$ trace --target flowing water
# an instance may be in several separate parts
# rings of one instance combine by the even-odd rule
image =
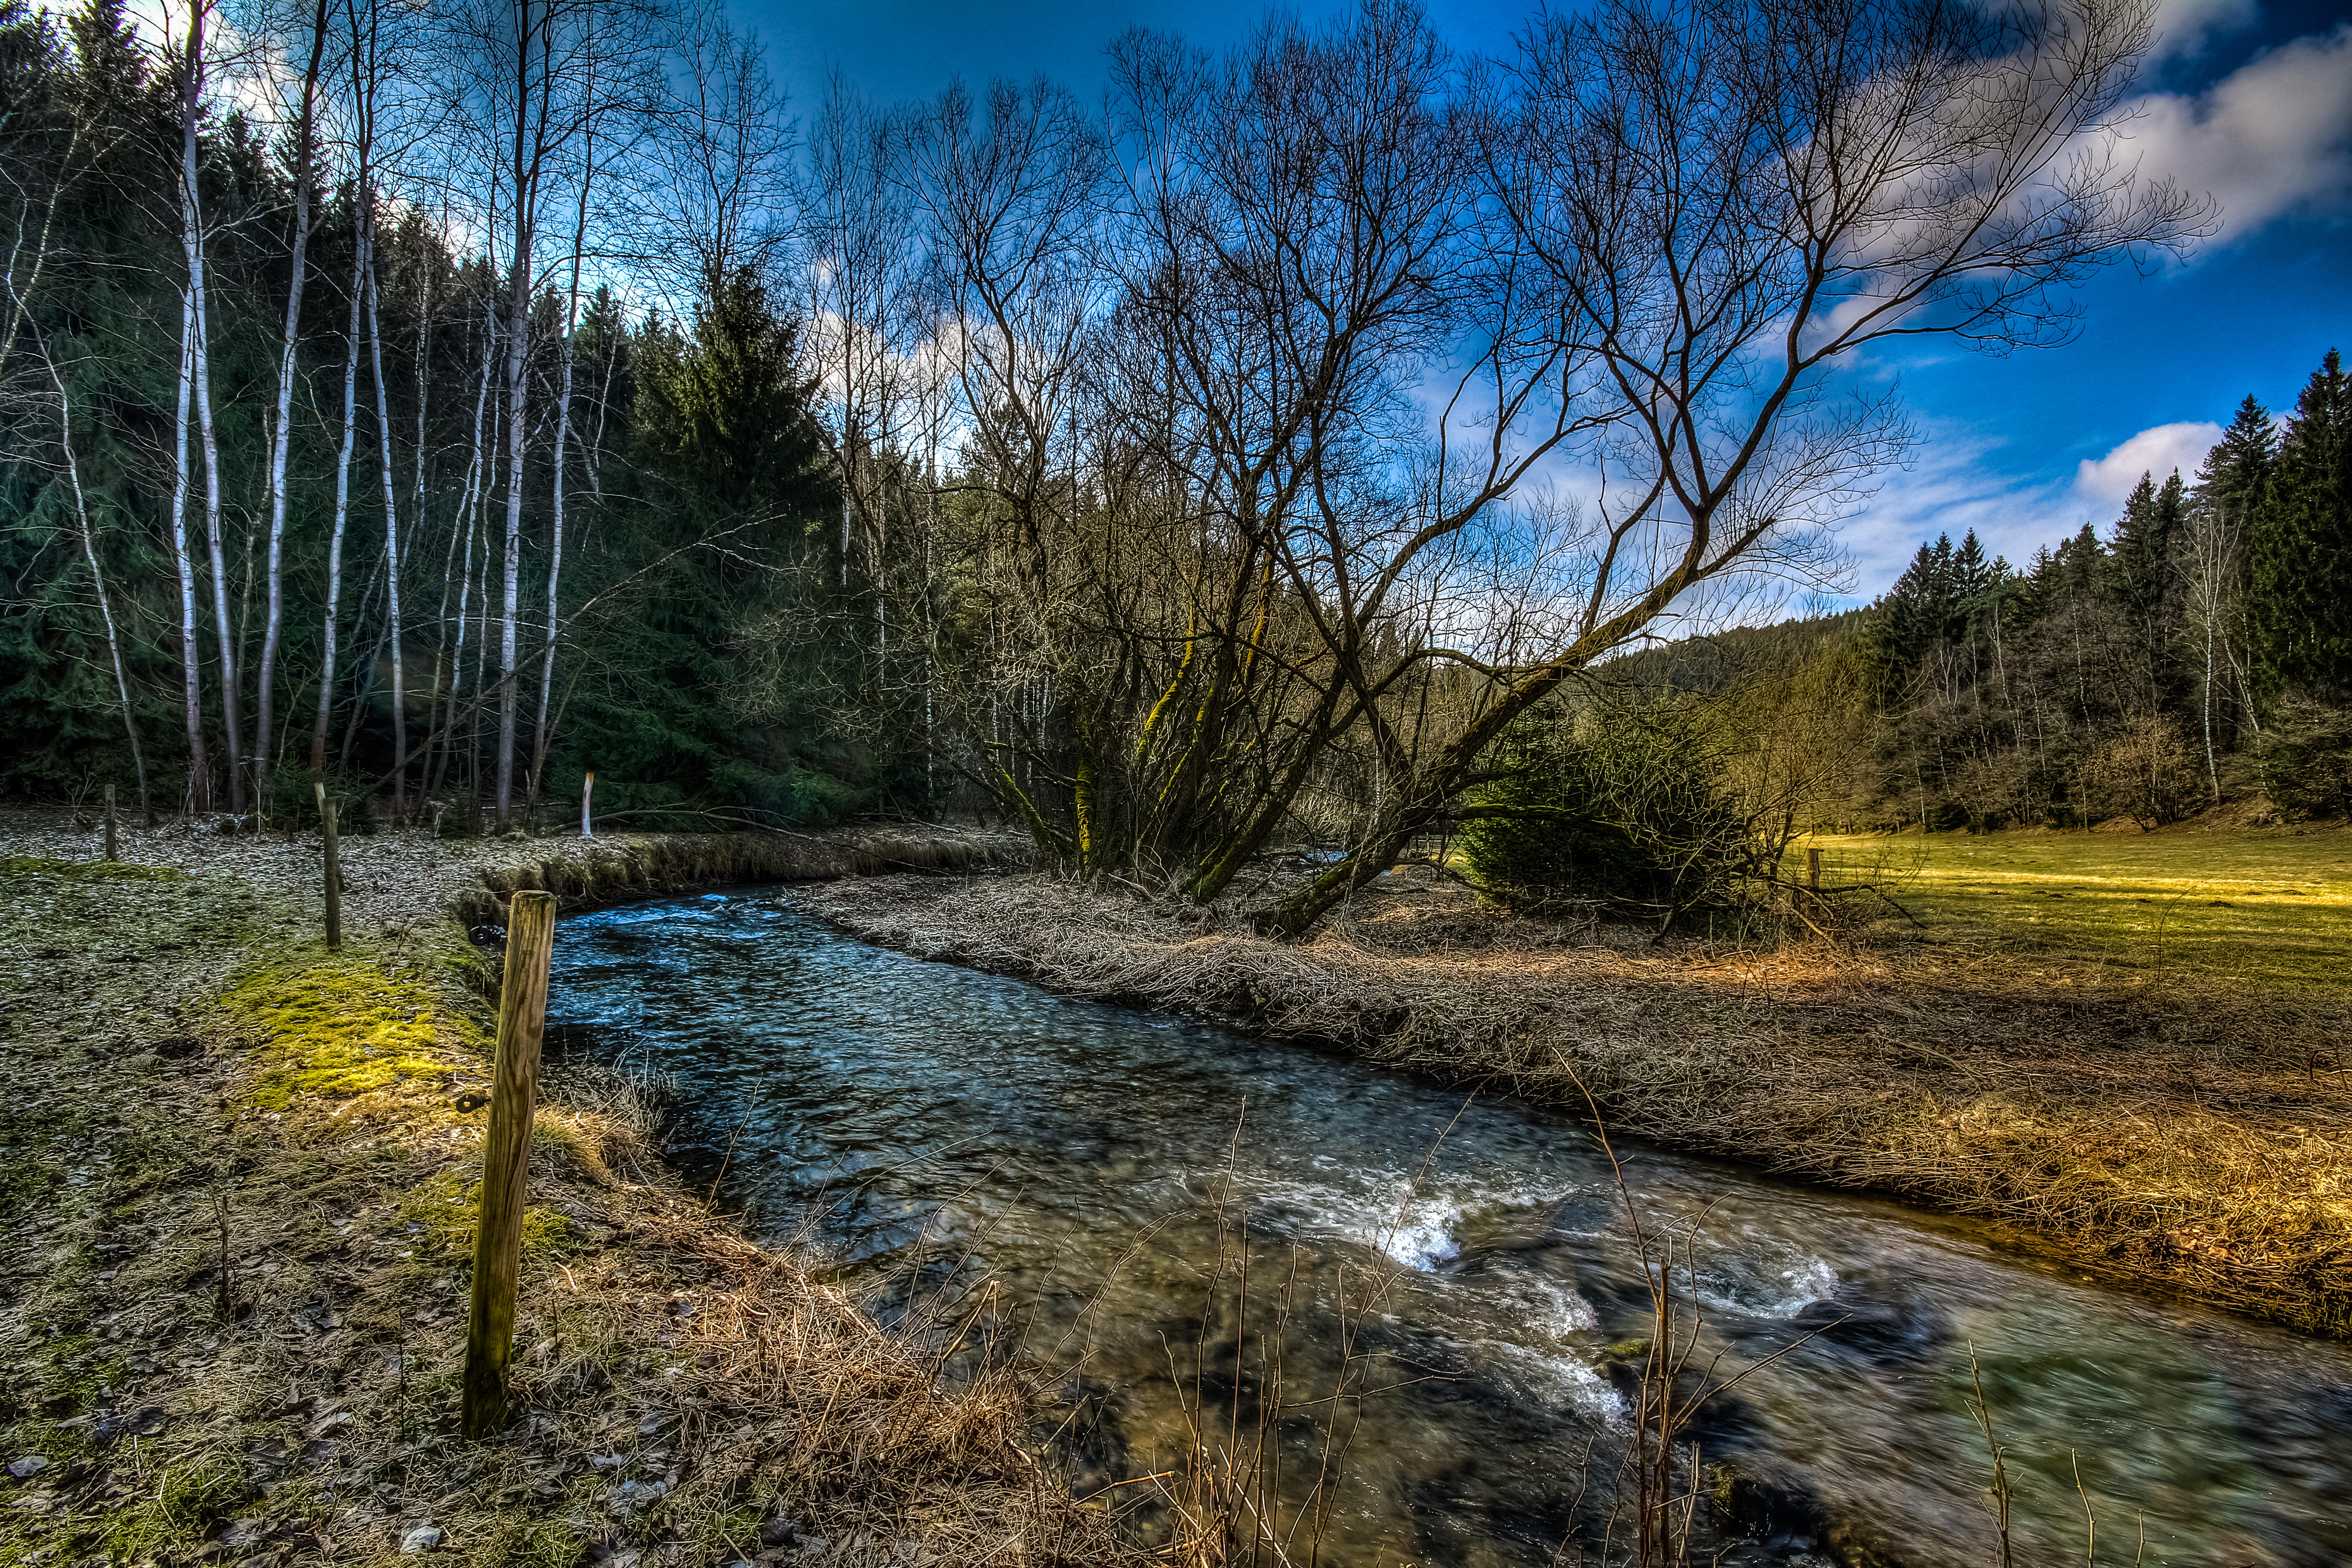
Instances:
[[[814,1238],[887,1302],[961,1315],[969,1302],[1018,1303],[1019,1352],[1076,1395],[1071,1446],[1083,1481],[1105,1485],[1163,1470],[1180,1447],[1194,1387],[1224,1408],[1237,1382],[1231,1308],[1208,1306],[1220,1261],[1248,1258],[1260,1315],[1287,1306],[1281,1399],[1291,1496],[1314,1478],[1335,1378],[1374,1386],[1327,1499],[1323,1563],[1544,1564],[1607,1495],[1628,1412],[1624,1340],[1647,1332],[1650,1305],[1625,1205],[1601,1146],[1573,1117],[1464,1093],[1315,1050],[1087,1003],[858,943],[796,910],[788,890],[751,889],[571,916],[560,929],[550,1013],[556,1048],[675,1076],[687,1107],[671,1157],[742,1211],[764,1235]],[[1633,1212],[1693,1265],[1704,1321],[1699,1356],[1727,1373],[1803,1341],[1738,1385],[1696,1428],[1709,1485],[1736,1471],[1736,1517],[1709,1544],[1727,1563],[1850,1561],[1874,1544],[1884,1561],[1936,1564],[1990,1561],[1990,1456],[1969,1405],[1981,1385],[2013,1485],[2019,1562],[2084,1563],[2088,1506],[2101,1563],[2247,1565],[2352,1563],[2352,1354],[2345,1347],[2102,1287],[2013,1255],[1980,1228],[1643,1147],[1619,1149]]]

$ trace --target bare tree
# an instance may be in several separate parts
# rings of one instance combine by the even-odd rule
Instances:
[[[1338,866],[1256,915],[1265,929],[1295,934],[1392,861],[1412,835],[1443,816],[1503,727],[1576,674],[1702,593],[1746,574],[1818,571],[1824,534],[1904,448],[1908,432],[1890,404],[1836,395],[1830,373],[1874,343],[1932,334],[1993,350],[2063,342],[2073,317],[2064,289],[2105,265],[2187,244],[2209,229],[2210,207],[2162,182],[2141,182],[2117,143],[2120,107],[2150,40],[2146,5],[2080,0],[2037,7],[1975,9],[1928,0],[1721,0],[1696,10],[1649,0],[1612,0],[1586,16],[1544,15],[1527,37],[1512,79],[1517,96],[1490,142],[1488,193],[1541,274],[1561,343],[1595,356],[1622,412],[1595,458],[1625,499],[1594,510],[1581,599],[1538,654],[1503,664],[1465,659],[1486,683],[1473,713],[1427,757],[1414,760],[1361,847]]]
[[[265,631],[257,673],[256,712],[252,756],[259,808],[268,809],[276,671],[283,619],[283,559],[289,505],[288,471],[293,402],[300,347],[301,303],[307,281],[307,255],[313,225],[313,195],[317,178],[319,90],[329,25],[327,0],[319,0],[310,27],[308,58],[293,106],[292,225],[287,301],[279,344],[278,386],[269,454]],[[225,725],[229,737],[232,807],[244,811],[244,782],[237,750],[237,686],[226,595],[226,576],[219,529],[217,478],[213,479],[207,500],[216,619],[221,653]],[[200,362],[197,386],[204,406],[209,409],[209,395]],[[213,448],[208,447],[208,475],[213,473]],[[193,186],[193,142],[187,181]]]
[[[348,296],[339,447],[336,459],[335,500],[330,532],[318,699],[309,761],[313,773],[322,772],[335,694],[343,549],[350,510],[352,465],[357,439],[357,383],[373,225],[372,184],[376,79],[362,38],[367,27],[355,5],[345,5],[345,17],[350,28],[348,54],[355,238]]]
[[[772,84],[756,39],[733,30],[720,7],[708,0],[689,0],[671,17],[660,91],[652,103],[628,189],[629,232],[648,242],[626,247],[670,316],[683,319],[744,268],[768,280],[785,246],[792,189],[791,132],[783,94]]]
[[[806,179],[799,201],[810,328],[805,339],[819,392],[819,420],[843,489],[838,584],[847,588],[857,551],[856,534],[861,518],[869,528],[882,514],[888,484],[882,458],[900,446],[910,405],[906,334],[912,321],[918,241],[917,216],[901,170],[900,129],[894,118],[861,100],[842,78],[835,76],[809,134]]]
[[[142,821],[154,821],[148,778],[112,598],[97,546],[96,525],[82,481],[75,435],[75,412],[68,383],[49,342],[26,309],[12,274],[8,279],[13,315],[32,337],[34,349],[57,401],[58,460],[68,481],[76,533],[91,580],[126,737],[133,763]]]
[[[500,599],[495,813],[500,829],[511,821],[520,689],[520,611],[529,435],[533,311],[546,260],[541,247],[545,209],[578,157],[578,140],[615,104],[608,88],[620,75],[617,62],[642,56],[647,13],[624,0],[476,0],[453,16],[450,38],[457,65],[467,75],[467,96],[488,173],[490,230],[505,249],[504,405],[507,469]]]

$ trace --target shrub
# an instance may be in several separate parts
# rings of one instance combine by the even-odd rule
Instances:
[[[1597,910],[1654,915],[1728,900],[1731,882],[1755,858],[1753,836],[1737,810],[1716,788],[1720,768],[1703,729],[1664,704],[1638,711],[1588,715],[1575,726],[1554,716],[1530,720],[1508,731],[1493,753],[1498,776],[1470,801],[1461,839],[1474,884],[1496,901],[1523,913]]]
[[[2088,758],[2081,771],[2082,789],[2095,821],[2107,816],[2128,816],[2147,829],[2179,819],[2203,794],[2192,752],[2170,716],[2152,714],[2124,721]]]

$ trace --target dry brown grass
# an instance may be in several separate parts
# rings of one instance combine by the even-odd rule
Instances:
[[[512,1423],[496,1440],[469,1445],[454,1435],[482,1113],[459,1110],[457,1095],[483,1080],[482,1016],[466,973],[470,951],[449,921],[408,915],[337,956],[304,942],[302,914],[246,878],[13,859],[0,874],[0,989],[12,1093],[0,1106],[0,1219],[7,1237],[0,1289],[0,1446],[46,1466],[1,1486],[0,1560],[30,1563],[390,1563],[405,1534],[429,1521],[445,1532],[440,1555],[479,1564],[1118,1563],[1134,1556],[1106,1513],[1079,1506],[1030,1452],[1032,1391],[1004,1369],[950,1378],[940,1346],[888,1331],[786,1257],[751,1246],[665,1175],[649,1142],[648,1102],[635,1085],[591,1071],[551,1072],[534,1149]]]
[[[1258,939],[1228,916],[1034,879],[881,879],[809,890],[808,906],[860,935],[921,955],[1026,977],[1080,994],[1208,1016],[1581,1110],[1589,1089],[1612,1128],[1825,1183],[1873,1189],[2003,1222],[2080,1264],[2319,1331],[2352,1334],[2352,1004],[2324,994],[2268,995],[2218,980],[1902,944],[1741,946],[1700,941],[1652,948],[1639,934],[1520,921],[1488,910],[1429,871],[1389,877],[1303,945]]]

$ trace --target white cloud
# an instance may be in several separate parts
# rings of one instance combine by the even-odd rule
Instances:
[[[2222,427],[2211,422],[2181,422],[2155,426],[2130,437],[2100,459],[2081,461],[2075,479],[2075,489],[2084,496],[2119,503],[2126,497],[2143,474],[2153,474],[2159,483],[2176,468],[2186,478],[2193,478],[2207,452],[2222,437]]]
[[[2137,155],[2142,177],[2168,176],[2191,191],[2210,192],[2221,204],[2222,237],[2241,236],[2279,216],[2296,212],[2336,213],[2352,206],[2352,22],[2326,34],[2305,37],[2263,53],[2200,95],[2149,94],[2136,102],[2137,119],[2125,130],[2126,156]],[[2182,0],[2173,8],[2193,14],[2217,11],[2210,0]]]
[[[2155,36],[2155,53],[2160,58],[2192,56],[2199,51],[2211,35],[2225,35],[2255,22],[2259,11],[2254,0],[2157,0],[2151,22]]]
[[[2143,472],[2152,472],[2159,481],[2176,468],[2189,479],[2222,431],[2210,423],[2176,423],[2146,429],[2117,445],[2102,458],[2080,462],[2071,482],[2060,471],[2007,472],[2005,443],[1962,425],[1928,418],[1912,467],[1888,475],[1882,489],[1862,515],[1842,531],[1838,540],[1853,559],[1862,603],[1885,590],[1921,545],[1946,532],[1956,542],[1973,529],[1986,550],[2022,568],[2042,547],[2053,545],[2088,523],[2105,531]]]
[[[2060,485],[2002,475],[1991,460],[2000,444],[1961,426],[1927,418],[1912,466],[1886,476],[1881,489],[1863,513],[1840,531],[1839,542],[1853,559],[1863,601],[1885,591],[1921,544],[1947,533],[1956,542],[1973,530],[1989,553],[2001,554],[2013,563],[2029,560],[2034,550],[2079,527],[2079,504],[2069,504]]]

